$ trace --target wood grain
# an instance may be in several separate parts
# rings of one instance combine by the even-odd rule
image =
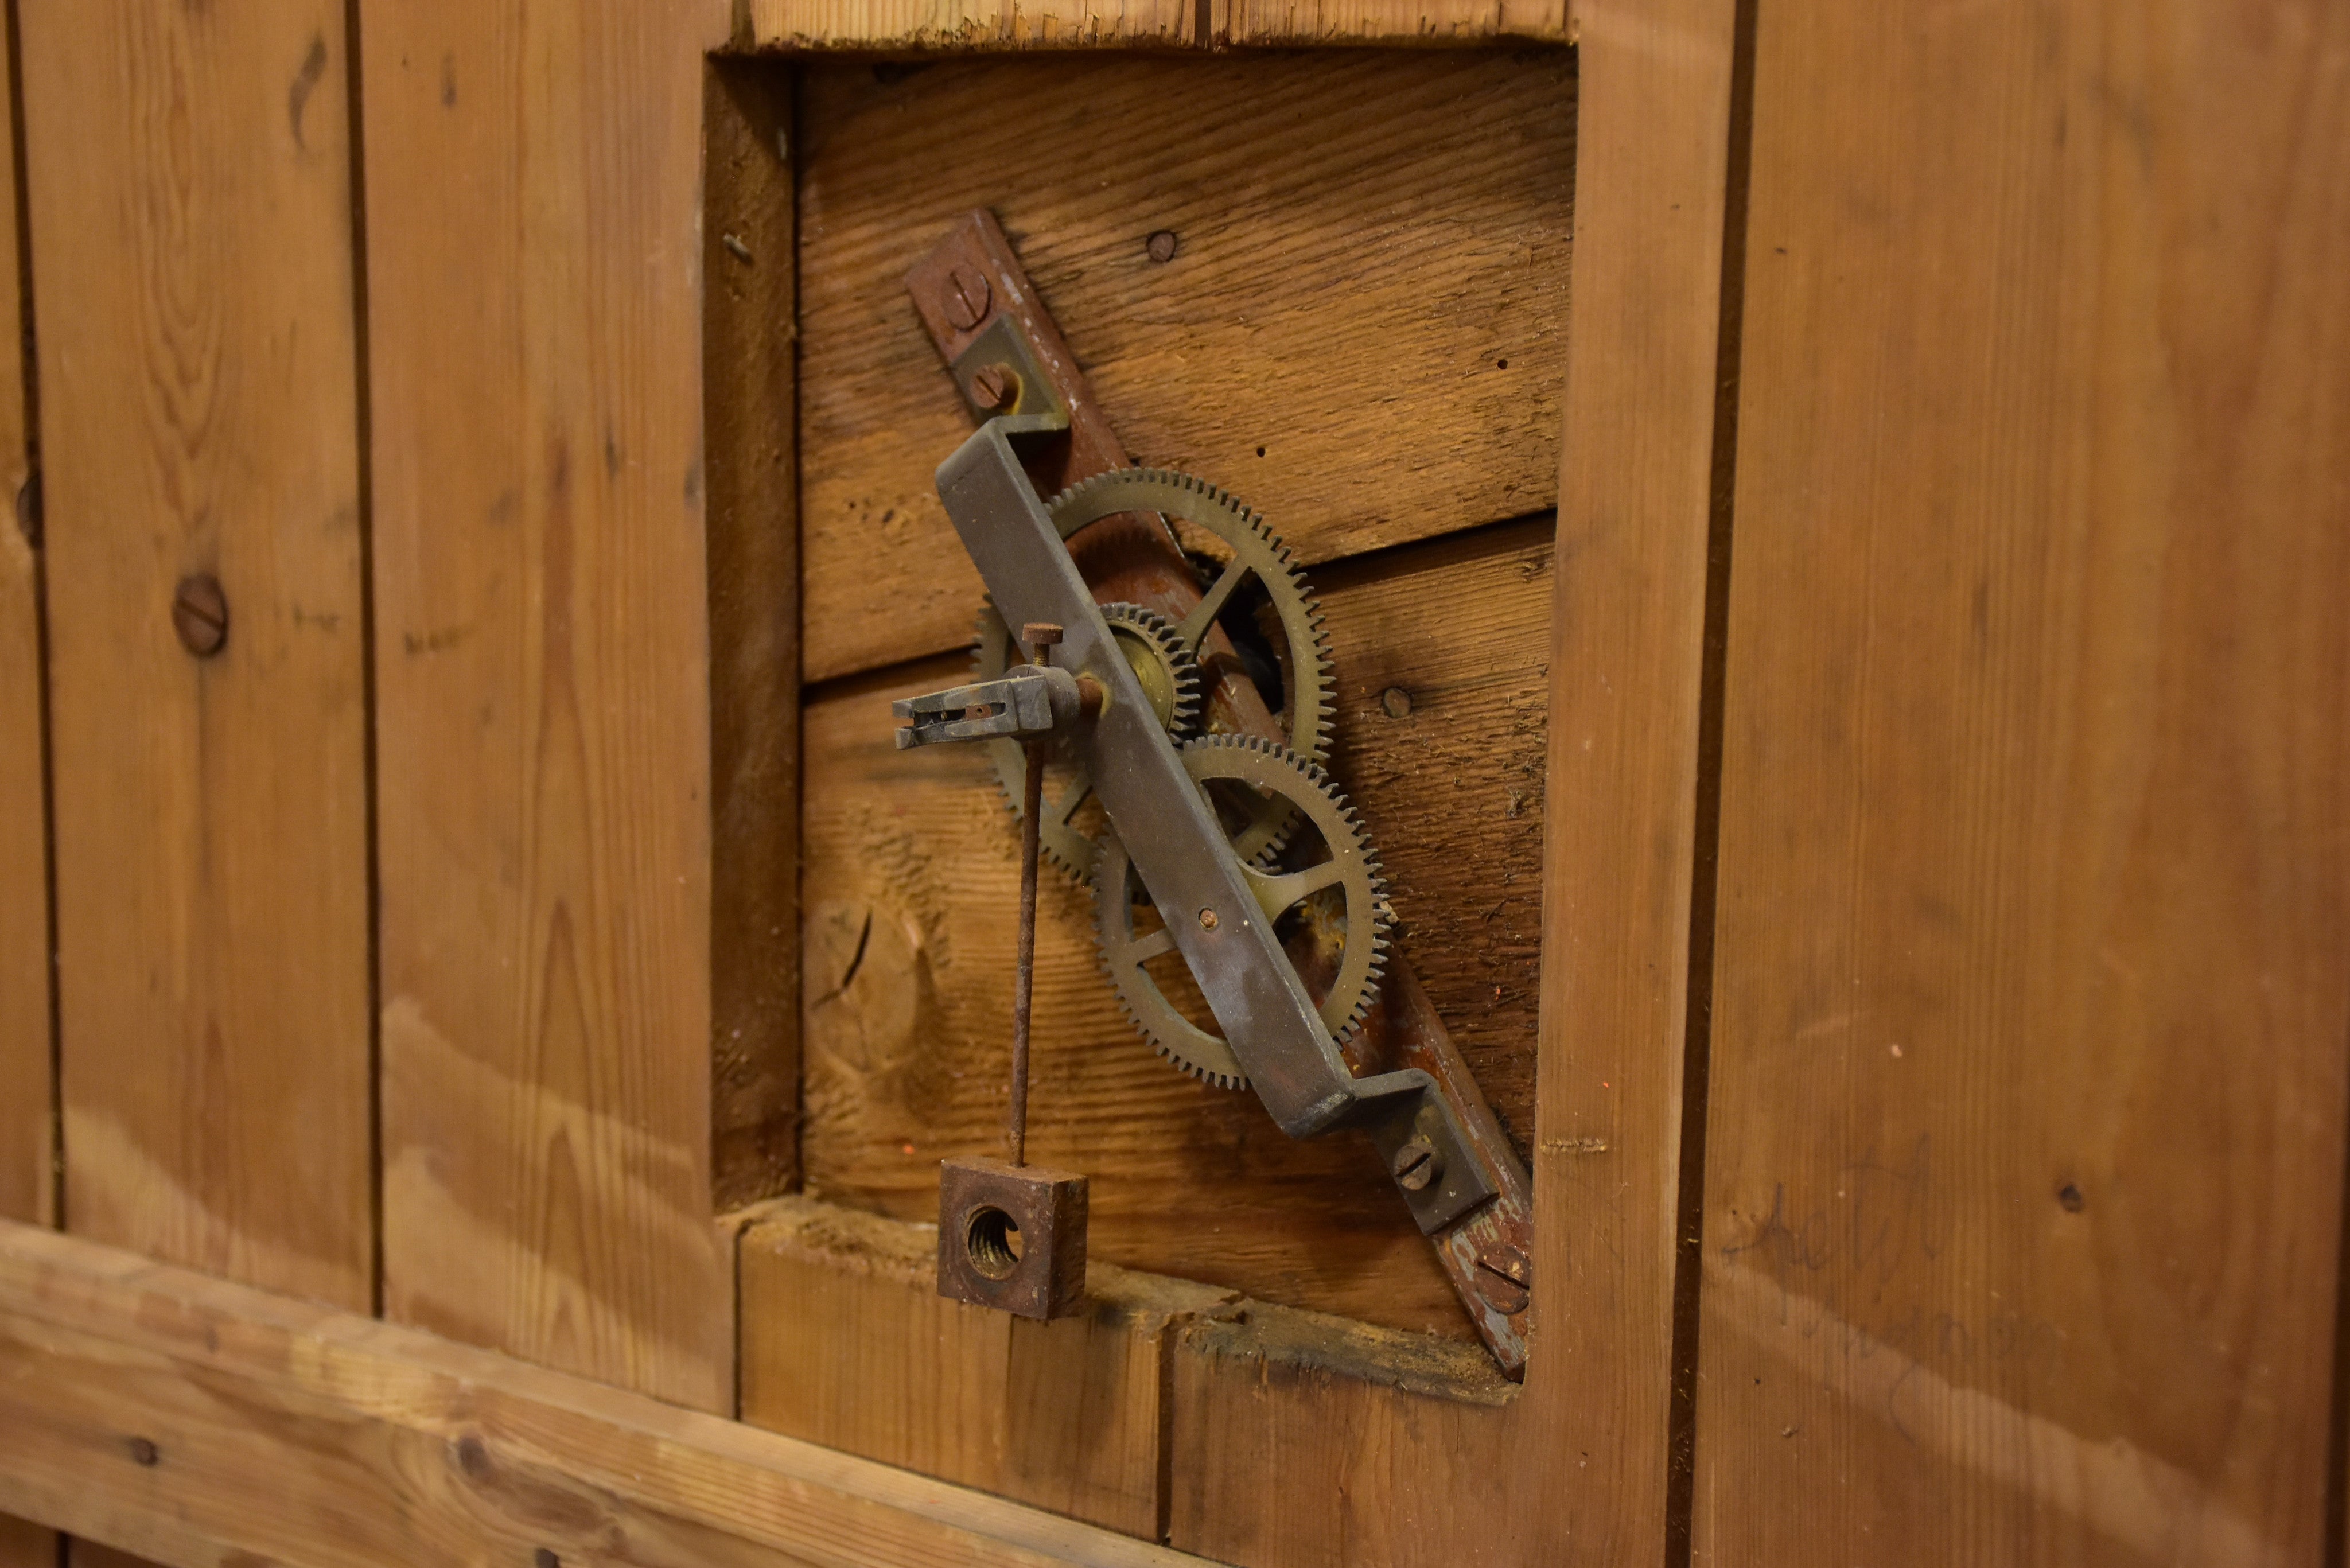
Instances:
[[[1504,39],[1569,42],[1568,5],[1563,0],[1218,0],[1216,42],[1234,45],[1313,47],[1336,45],[1475,44]]]
[[[1310,562],[1545,510],[1554,501],[1574,147],[1575,75],[1567,55],[1367,54],[946,63],[883,82],[867,66],[827,65],[807,71],[801,126],[805,668],[816,679],[962,647],[981,589],[932,489],[934,466],[969,434],[968,416],[898,283],[908,267],[973,205],[993,208],[1132,454],[1147,463],[1191,469],[1258,506]],[[1159,229],[1178,235],[1174,259],[1152,263],[1145,243]]]
[[[1655,1562],[1667,1552],[1669,1400],[1702,659],[1733,57],[1732,6],[1709,0],[1659,5],[1600,0],[1575,8],[1581,73],[1577,247],[1552,622],[1538,1121],[1534,1166],[1536,1342],[1513,1449],[1511,1560],[1548,1564]]]
[[[753,1425],[981,1490],[1154,1541],[1161,1527],[1162,1368],[1173,1324],[1232,1303],[1233,1293],[1095,1263],[1089,1271],[1087,1311],[1047,1324],[941,1298],[937,1290],[937,1230],[790,1198],[771,1205],[743,1237],[740,1274],[743,1308],[742,1418]]]
[[[68,1223],[78,1233],[302,1295],[364,1308],[371,1293],[367,793],[347,54],[341,5],[324,0],[211,15],[118,0],[21,6],[28,191],[36,299],[50,624]],[[229,641],[217,658],[192,659],[172,628],[174,583],[195,571],[217,574],[230,607]]]
[[[390,1317],[706,1409],[723,1407],[731,1381],[727,1269],[712,1229],[712,747],[701,354],[704,247],[697,229],[703,85],[696,4],[443,3],[364,9],[380,793],[385,1308]]]
[[[2327,1498],[2350,997],[2350,632],[2339,598],[2350,574],[2350,15],[2321,4],[2043,5],[2011,0],[1953,16],[1907,8],[1761,8],[1729,649],[1695,1542],[1701,1562],[2116,1563],[2317,1562]]]
[[[1551,1562],[1526,1527],[1533,1500],[1511,1490],[1518,1391],[1498,1378],[1482,1349],[1364,1328],[1360,1324],[1251,1303],[1242,1312],[1191,1321],[1177,1332],[1171,1376],[1170,1541],[1183,1549],[1253,1568],[1345,1568],[1371,1562],[1398,1568],[1439,1568],[1445,1564]]]
[[[1177,47],[1196,43],[1198,7],[1190,0],[735,0],[729,47],[744,52],[835,50],[878,51],[936,50],[954,52],[1123,47]]]
[[[934,1218],[938,1159],[997,1147],[1006,1079],[1018,837],[984,756],[952,747],[899,753],[889,743],[891,699],[952,684],[966,664],[950,659],[827,688],[806,708],[804,803],[806,1071],[804,1167],[812,1194],[912,1220]],[[1503,1116],[1527,1127],[1533,982],[1520,938],[1534,920],[1534,870],[1541,855],[1542,671],[1550,588],[1546,527],[1516,524],[1400,551],[1333,573],[1325,598],[1346,749],[1339,763],[1393,877],[1409,954]],[[1092,1177],[1090,1255],[1415,1331],[1466,1335],[1469,1324],[1365,1141],[1350,1134],[1298,1144],[1281,1136],[1252,1096],[1204,1088],[1161,1064],[1125,1020],[1098,966],[1090,894],[1054,873],[1041,886],[1030,1157]],[[1380,698],[1390,688],[1413,694],[1408,718],[1388,717]],[[1454,657],[1462,646],[1483,650],[1473,665]]]
[[[0,355],[0,1218],[48,1223],[56,1216],[47,781],[38,495],[25,489],[32,474],[25,359]],[[14,133],[0,140],[0,339],[22,344],[26,322],[19,257]],[[14,126],[13,73],[0,57],[0,118]]]
[[[27,1227],[0,1224],[0,1506],[180,1565],[274,1562],[335,1567],[621,1562],[654,1568],[826,1566],[1187,1568],[1200,1560],[1074,1521],[421,1333],[234,1285]]]
[[[795,358],[791,341],[795,243],[791,170],[785,158],[792,107],[785,83],[772,70],[725,63],[707,72],[704,103],[703,318],[704,455],[707,508],[712,848],[711,929],[712,1205],[722,1212],[783,1191],[795,1173],[798,1075],[797,850],[799,668],[795,440]]]

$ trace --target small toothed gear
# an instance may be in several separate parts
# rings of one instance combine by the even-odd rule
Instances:
[[[1378,861],[1350,803],[1319,766],[1262,737],[1214,734],[1195,739],[1180,750],[1186,770],[1210,799],[1229,833],[1253,817],[1233,808],[1234,794],[1244,793],[1276,798],[1309,828],[1272,867],[1242,861],[1242,869],[1278,939],[1292,935],[1296,921],[1310,919],[1342,944],[1331,984],[1317,999],[1317,1012],[1334,1037],[1343,1039],[1358,1026],[1376,998],[1386,959],[1391,913]],[[1146,965],[1176,950],[1172,935],[1161,926],[1138,932],[1135,914],[1153,907],[1117,836],[1105,833],[1096,870],[1097,929],[1104,961],[1126,1013],[1159,1054],[1185,1073],[1216,1086],[1238,1089],[1249,1081],[1226,1040],[1192,1023],[1168,998]]]
[[[1180,743],[1197,732],[1201,705],[1201,676],[1193,649],[1183,643],[1169,618],[1139,605],[1118,603],[1101,607],[1104,618],[1164,729]]]
[[[1329,756],[1334,707],[1326,634],[1316,599],[1295,566],[1294,554],[1259,515],[1223,491],[1191,475],[1167,469],[1114,470],[1071,486],[1047,504],[1057,531],[1065,542],[1096,521],[1131,513],[1155,514],[1192,524],[1225,545],[1231,556],[1210,565],[1212,574],[1199,605],[1177,623],[1142,606],[1111,605],[1102,610],[1132,663],[1139,646],[1163,647],[1187,659],[1198,687],[1191,722],[1169,731],[1180,742],[1197,728],[1209,699],[1226,683],[1250,679],[1236,670],[1211,672],[1200,664],[1200,643],[1234,597],[1253,580],[1262,591],[1279,634],[1272,638],[1284,687],[1279,716],[1290,751],[1318,765]],[[1074,822],[1092,793],[1090,777],[1077,768],[1050,788],[1039,836],[1044,854],[1081,882],[1091,877],[1099,846]],[[1252,819],[1239,825],[1232,846],[1244,863],[1258,863],[1279,854],[1296,825],[1295,814],[1278,799],[1257,795]],[[975,678],[999,679],[1020,655],[1010,629],[991,602],[982,607],[974,656]],[[1016,817],[1022,795],[1026,755],[1017,742],[999,741],[990,746],[1000,786]],[[1165,632],[1143,632],[1143,616]]]

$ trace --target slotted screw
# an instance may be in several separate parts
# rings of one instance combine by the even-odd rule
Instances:
[[[1401,1147],[1393,1158],[1391,1168],[1396,1182],[1407,1190],[1417,1192],[1426,1189],[1442,1174],[1442,1161],[1430,1140],[1424,1137],[1415,1137]]]
[[[951,323],[960,330],[968,330],[976,327],[988,312],[992,302],[992,289],[985,276],[975,269],[965,265],[958,265],[951,269],[942,302],[945,313]]]
[[[229,614],[224,590],[215,576],[204,572],[183,577],[176,587],[172,612],[174,628],[186,650],[199,658],[209,658],[220,652],[225,644],[229,628]]]
[[[1514,1315],[1525,1310],[1530,1299],[1531,1264],[1523,1252],[1516,1247],[1504,1245],[1493,1248],[1479,1255],[1473,1279],[1480,1296],[1504,1315]]]
[[[1016,400],[1019,385],[1016,374],[1006,365],[992,364],[980,369],[972,379],[971,388],[972,398],[981,407],[993,410],[1006,409]]]

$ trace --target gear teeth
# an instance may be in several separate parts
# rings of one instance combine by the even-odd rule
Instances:
[[[1331,751],[1333,704],[1328,641],[1318,600],[1296,566],[1297,554],[1258,514],[1219,487],[1180,471],[1137,468],[1112,471],[1071,484],[1047,504],[1065,539],[1095,520],[1126,512],[1156,512],[1183,517],[1222,538],[1240,556],[1247,556],[1270,597],[1289,648],[1288,746],[1308,761],[1326,762]],[[1289,835],[1278,832],[1262,850],[1279,849]],[[1175,493],[1152,497],[1151,491]]]

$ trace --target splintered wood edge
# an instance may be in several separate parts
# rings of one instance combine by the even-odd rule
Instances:
[[[1494,1407],[1513,1404],[1521,1388],[1503,1376],[1482,1345],[1374,1325],[1335,1315],[1245,1300],[1209,1313],[1183,1328],[1180,1353],[1224,1360],[1257,1363],[1272,1373],[1354,1381],[1419,1396]]]
[[[1492,1407],[1514,1401],[1520,1388],[1503,1376],[1481,1345],[1369,1324],[1341,1316],[1253,1301],[1232,1290],[1093,1261],[1087,1264],[1089,1307],[1105,1322],[1148,1329],[1179,1325],[1185,1353],[1262,1363],[1275,1370],[1347,1379],[1420,1396]],[[741,1244],[925,1291],[936,1288],[936,1225],[895,1220],[805,1197],[788,1197],[763,1203],[722,1221],[741,1237]]]
[[[1233,48],[1384,47],[1567,47],[1575,43],[1575,22],[1563,4],[1523,21],[1506,4],[1470,6],[1370,5],[1252,5],[1242,0],[1147,4],[1128,9],[1063,4],[968,1],[942,17],[937,8],[851,4],[845,0],[731,0],[731,16],[714,53],[735,56],[877,54],[956,55],[1118,51],[1190,55]]]

